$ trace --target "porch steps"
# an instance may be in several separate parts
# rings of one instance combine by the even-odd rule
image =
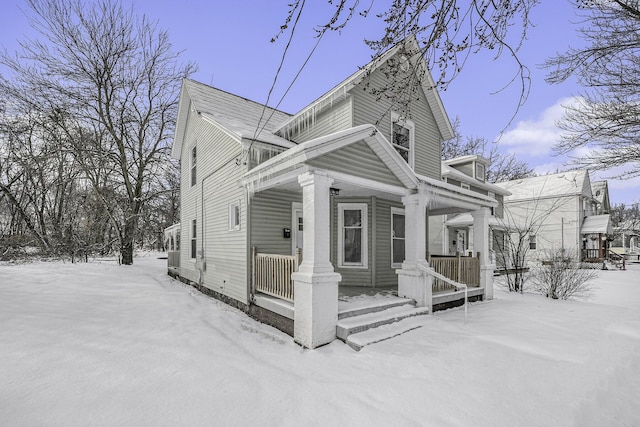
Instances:
[[[377,305],[365,313],[344,317],[338,320],[338,324],[336,329],[337,337],[353,348],[359,350],[366,345],[394,337],[421,326],[424,321],[411,318],[430,313],[427,307],[415,307],[412,300],[390,302],[386,305]]]

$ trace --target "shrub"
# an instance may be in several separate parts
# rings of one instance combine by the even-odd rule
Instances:
[[[593,270],[580,268],[580,264],[576,260],[575,254],[570,251],[564,250],[556,250],[545,253],[540,259],[540,265],[534,268],[530,277],[533,289],[537,292],[541,293],[550,298],[567,300],[572,297],[588,297],[593,287],[592,280],[596,277],[597,273]]]

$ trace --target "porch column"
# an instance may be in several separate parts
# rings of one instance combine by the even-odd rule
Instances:
[[[291,276],[294,282],[294,341],[307,348],[314,348],[335,340],[338,315],[338,285],[342,276],[334,271],[330,259],[330,198],[329,189],[333,179],[319,172],[308,172],[298,176],[298,181],[302,188],[304,225],[303,260],[298,271]]]
[[[401,198],[405,209],[405,259],[402,265],[402,269],[396,271],[398,278],[398,296],[414,299],[419,307],[427,307],[432,311],[432,276],[428,275],[417,267],[420,265],[424,268],[429,268],[426,258],[426,211],[427,199],[426,195],[418,193]]]
[[[489,209],[484,207],[471,213],[474,221],[474,237],[474,252],[480,252],[480,285],[484,290],[484,300],[493,299],[493,273],[495,269],[495,265],[491,264],[489,252],[489,219],[491,214]]]

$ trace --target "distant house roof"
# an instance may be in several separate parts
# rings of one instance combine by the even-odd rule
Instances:
[[[610,215],[606,214],[607,215],[599,215],[589,216],[584,219],[581,229],[580,234],[613,234],[613,228],[610,222]]]
[[[433,114],[439,131],[444,141],[453,137],[453,130],[449,119],[437,90],[435,90],[435,83],[427,67],[416,39],[414,35],[411,35],[354,73],[339,84],[301,110],[278,127],[277,131],[282,131],[297,120],[305,117],[312,112],[316,114],[324,108],[347,96],[348,91],[358,84],[370,73],[379,67],[405,47],[408,52],[416,52],[409,60],[420,64],[425,68],[424,78],[421,83],[428,103]]]
[[[464,182],[470,184],[474,186],[500,195],[507,196],[511,194],[511,192],[498,185],[478,180],[473,177],[466,174],[452,167],[448,166],[446,161],[442,163],[441,170],[442,177],[450,177],[458,181]]]
[[[570,171],[498,183],[496,185],[512,193],[511,196],[505,197],[509,201],[554,197],[576,195],[583,195],[591,198],[591,187],[588,170]]]
[[[218,126],[226,132],[239,140],[246,139],[264,142],[288,148],[296,145],[273,133],[274,129],[281,123],[291,116],[287,113],[267,107],[261,104],[190,79],[184,79],[181,92],[180,107],[172,152],[173,158],[179,158],[189,110],[199,115],[204,119]]]

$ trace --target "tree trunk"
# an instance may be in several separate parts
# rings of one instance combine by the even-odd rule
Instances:
[[[136,224],[136,216],[134,216],[126,220],[126,222],[123,235],[121,239],[121,246],[120,250],[122,259],[122,265],[133,265],[133,257],[135,236]]]

